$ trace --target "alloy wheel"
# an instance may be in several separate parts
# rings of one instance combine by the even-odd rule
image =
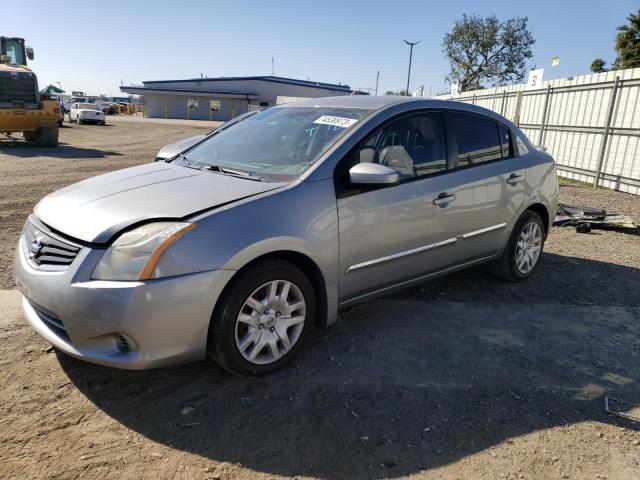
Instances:
[[[245,359],[251,363],[263,365],[278,361],[290,351],[299,339],[304,327],[306,308],[304,297],[300,289],[290,281],[284,280],[273,280],[262,285],[253,292],[245,301],[236,319],[235,334],[235,339],[238,350]]]
[[[520,273],[525,275],[532,271],[539,259],[542,247],[542,229],[538,223],[533,221],[526,224],[521,231],[516,244],[515,260],[516,268]]]

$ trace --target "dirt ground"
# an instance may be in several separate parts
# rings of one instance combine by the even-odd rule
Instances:
[[[318,332],[293,365],[263,380],[234,379],[209,362],[143,372],[120,371],[79,362],[53,350],[21,319],[12,274],[12,255],[24,221],[39,198],[60,187],[96,174],[150,161],[161,145],[207,130],[199,127],[115,121],[112,126],[72,126],[61,129],[62,146],[56,149],[33,149],[23,145],[0,143],[0,289],[0,335],[0,478],[150,478],[188,479],[313,478],[579,478],[640,479],[640,423],[604,412],[604,395],[617,399],[611,406],[640,418],[640,359],[640,235],[602,230],[580,235],[572,228],[552,228],[542,266],[526,284],[509,284],[494,279],[481,267],[454,274],[343,312],[339,328]],[[562,181],[561,200],[633,215],[640,223],[640,197]]]

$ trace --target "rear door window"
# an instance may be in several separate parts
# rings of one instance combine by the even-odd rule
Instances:
[[[454,113],[449,116],[450,120],[449,124],[453,128],[457,143],[458,157],[458,167],[462,167],[484,163],[485,162],[502,158],[502,154],[501,141],[498,134],[497,123],[493,120],[476,115],[465,114],[461,113]]]

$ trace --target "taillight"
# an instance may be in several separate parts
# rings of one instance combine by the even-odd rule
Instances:
[[[54,107],[54,113],[60,113],[60,109],[56,107]]]

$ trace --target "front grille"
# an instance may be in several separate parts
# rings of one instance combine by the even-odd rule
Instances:
[[[62,321],[56,317],[49,314],[45,312],[36,306],[31,304],[35,311],[38,316],[48,328],[60,338],[67,342],[71,342],[70,341],[69,337]]]
[[[73,261],[80,251],[81,247],[60,239],[49,234],[38,228],[29,220],[25,226],[23,235],[25,254],[30,262],[35,266],[50,270],[59,270],[67,268]]]
[[[0,71],[0,103],[6,102],[10,103],[17,102],[22,102],[26,104],[31,104],[38,103],[36,78],[34,74],[30,72],[22,72]]]

